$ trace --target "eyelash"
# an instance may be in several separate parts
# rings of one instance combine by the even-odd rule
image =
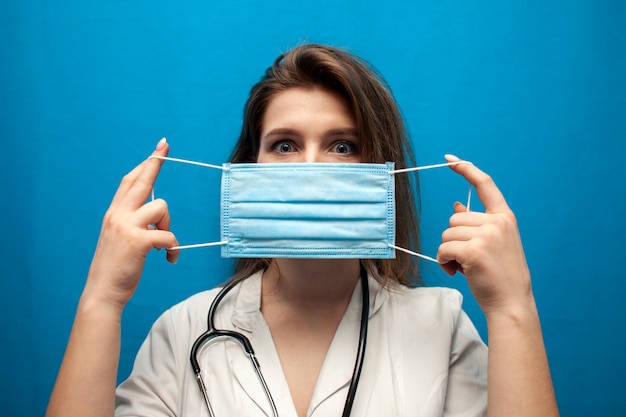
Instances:
[[[359,154],[359,149],[357,144],[350,140],[338,140],[333,143],[331,147],[333,153],[341,155]],[[281,154],[286,154],[294,151],[295,146],[290,140],[286,139],[278,140],[271,145],[272,150]],[[337,148],[340,146],[348,146],[348,152],[337,152]],[[285,145],[288,145],[291,149],[283,151],[280,148]]]

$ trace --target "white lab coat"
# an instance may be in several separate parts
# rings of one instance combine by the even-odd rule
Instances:
[[[487,396],[486,384],[487,366],[487,349],[461,306],[462,297],[457,291],[445,288],[383,288],[370,276],[370,316],[365,361],[352,412],[352,416],[486,416]],[[190,349],[196,338],[206,330],[206,317],[209,306],[218,290],[211,290],[196,295],[168,310],[156,322],[138,354],[131,375],[117,390],[116,416],[209,416],[189,361]],[[216,327],[239,331],[250,339],[281,417],[296,417],[296,413],[269,329],[260,311],[261,273],[256,273],[233,290],[222,302],[216,313]],[[272,416],[271,412],[252,366],[238,344],[231,342],[217,342],[201,351],[199,359],[213,408],[217,416]],[[347,310],[338,328],[322,367],[308,413],[310,417],[341,416],[356,358],[361,310],[361,286],[357,285]]]

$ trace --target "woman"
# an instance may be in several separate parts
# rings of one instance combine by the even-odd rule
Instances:
[[[436,258],[447,273],[462,272],[485,315],[490,339],[488,352],[460,305],[461,296],[451,289],[412,287],[420,280],[414,260],[399,251],[396,260],[320,259],[240,259],[233,278],[239,284],[222,301],[215,317],[216,327],[243,332],[252,342],[280,416],[315,416],[340,415],[347,398],[359,342],[359,331],[362,288],[358,284],[362,268],[367,271],[370,297],[367,349],[351,415],[481,416],[538,416],[558,415],[529,275],[514,216],[492,180],[472,164],[459,164],[451,168],[474,185],[486,209],[486,213],[468,212],[457,202]],[[104,219],[102,231],[78,309],[64,360],[50,402],[47,415],[209,415],[188,360],[192,343],[206,328],[206,313],[218,290],[200,293],[167,311],[156,323],[138,355],[130,378],[115,391],[116,372],[120,346],[120,316],[139,281],[146,254],[154,248],[165,249],[170,263],[178,258],[177,240],[170,230],[170,218],[165,202],[158,200],[145,204],[163,162],[150,158],[128,174],[123,180]],[[415,166],[396,103],[383,82],[368,66],[350,54],[327,46],[305,45],[279,57],[254,88],[246,105],[241,136],[230,161],[235,162],[395,162],[398,168]],[[271,415],[271,410],[250,367],[235,352],[239,347],[227,342],[214,344],[201,356],[207,392],[216,415]],[[416,250],[418,245],[417,217],[409,177],[396,175],[397,245]],[[170,148],[163,139],[152,155],[165,158]]]

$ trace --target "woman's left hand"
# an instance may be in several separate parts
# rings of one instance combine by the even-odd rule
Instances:
[[[437,258],[446,273],[453,276],[457,270],[465,275],[471,290],[485,314],[509,309],[524,305],[532,298],[530,275],[526,261],[514,213],[510,209],[500,191],[490,177],[471,163],[452,165],[453,170],[468,180],[475,188],[479,197],[485,208],[485,213],[468,211],[462,203],[455,203],[454,212],[450,219],[450,227],[442,234],[442,243],[439,248]],[[460,161],[455,156],[445,156],[449,162]]]

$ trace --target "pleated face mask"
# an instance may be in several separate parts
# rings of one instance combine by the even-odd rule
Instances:
[[[222,257],[272,258],[277,257],[318,258],[393,258],[396,252],[389,245],[395,242],[395,206],[393,164],[281,163],[253,164],[225,164],[221,183],[221,240],[227,242],[222,248]]]
[[[434,168],[460,163],[465,161],[412,168],[395,171],[393,163],[380,164],[364,163],[254,163],[213,165],[173,158],[153,156],[155,158],[198,165],[222,170],[221,186],[220,241],[180,246],[170,249],[181,249],[220,245],[222,257],[266,258],[394,258],[396,249],[436,262],[433,258],[395,246],[395,173]]]

